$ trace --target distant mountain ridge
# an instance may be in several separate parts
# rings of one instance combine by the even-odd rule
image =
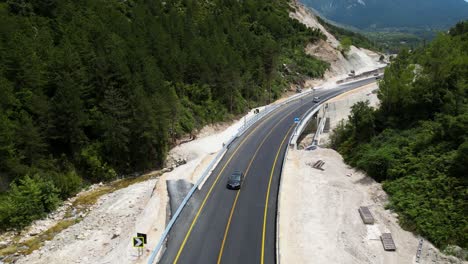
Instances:
[[[443,30],[447,29],[455,24],[459,21],[468,19],[468,3],[463,0],[301,0],[301,2],[307,6],[312,8],[328,19],[343,24],[352,26],[364,30],[379,30],[389,28],[405,28],[436,29]]]

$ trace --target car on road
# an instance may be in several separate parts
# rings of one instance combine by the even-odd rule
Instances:
[[[320,97],[314,97],[313,102],[317,103],[320,102]]]
[[[229,189],[231,189],[235,190],[240,189],[244,176],[243,172],[236,170],[235,172],[230,175],[228,179],[227,186],[225,186]]]

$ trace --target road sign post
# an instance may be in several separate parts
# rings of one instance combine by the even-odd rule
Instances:
[[[138,237],[133,237],[132,243],[133,241],[133,247],[136,248],[137,248],[138,254],[137,252],[138,256],[139,257],[143,255],[143,248],[145,243],[145,237],[141,236],[136,236]]]
[[[143,238],[143,242],[146,246],[147,242],[147,235],[143,233],[137,233],[136,237],[139,237]]]
[[[133,247],[137,248],[141,248],[144,247],[144,237],[133,237]]]

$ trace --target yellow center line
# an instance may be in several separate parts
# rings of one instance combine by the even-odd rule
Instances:
[[[242,188],[237,192],[237,193],[233,204],[230,213],[226,227],[225,231],[218,257],[217,264],[220,264],[221,262],[222,257],[225,244],[230,227],[231,222],[236,205]],[[258,152],[266,140],[271,134],[274,130],[283,120],[289,116],[288,114],[279,120],[275,125],[270,131],[263,139],[257,148],[254,154],[249,163],[245,173],[245,178],[247,178],[248,173]]]
[[[291,126],[283,139],[277,152],[276,155],[272,168],[269,180],[266,198],[265,203],[264,215],[263,224],[262,238],[261,257],[261,264],[264,264],[264,254],[265,246],[266,226],[268,207],[268,203],[270,192],[271,185],[273,176],[275,169],[276,164],[279,156],[279,154],[289,133],[294,126]]]
[[[234,156],[240,148],[245,142],[249,137],[252,134],[261,126],[261,123],[263,123],[274,116],[273,112],[272,114],[267,117],[267,118],[262,120],[260,124],[259,124],[251,131],[249,133],[241,142],[236,148],[228,160],[224,165],[221,170],[217,175],[215,180],[211,186],[200,207],[192,222],[188,231],[185,236],[183,241],[181,245],[173,262],[173,264],[176,264],[178,261],[182,252],[189,237],[199,217],[199,216],[205,205],[207,200],[211,194],[212,191],[214,187],[218,181],[223,172]]]

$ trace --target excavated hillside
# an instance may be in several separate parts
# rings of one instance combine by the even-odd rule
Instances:
[[[315,43],[307,45],[306,49],[306,53],[319,58],[327,62],[331,65],[329,70],[325,74],[325,79],[338,79],[343,77],[353,70],[357,73],[374,69],[383,66],[379,61],[380,54],[373,51],[353,46],[351,46],[350,50],[345,57],[339,50],[340,42],[319,23],[315,14],[309,9],[297,1],[293,1],[291,4],[294,11],[290,13],[290,17],[298,20],[310,28],[319,28],[327,37],[327,41],[321,40]],[[316,85],[320,82],[316,80],[309,81],[309,85]]]

